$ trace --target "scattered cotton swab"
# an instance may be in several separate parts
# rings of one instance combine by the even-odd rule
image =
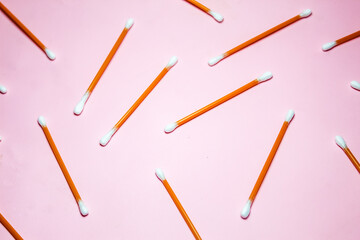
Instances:
[[[4,94],[7,93],[7,88],[1,85],[0,86],[0,93]]]
[[[174,192],[166,179],[164,174],[162,170],[159,167],[155,172],[157,177],[163,184],[165,188],[169,194],[180,213],[191,231],[196,240],[201,240],[201,238],[195,227],[191,221],[185,210],[182,206],[180,202]]]
[[[88,211],[83,202],[67,169],[54,142],[46,124],[45,118],[41,115],[38,119],[38,122],[42,129],[53,152],[62,172],[78,205],[80,212],[82,216],[86,216],[88,215]]]
[[[134,20],[132,19],[128,19],[123,30],[117,40],[107,57],[98,71],[96,75],[86,91],[79,102],[74,109],[74,114],[76,115],[80,115],[83,110],[86,103],[93,91],[110,62],[118,49],[129,30],[132,26],[134,22]]]
[[[322,46],[322,50],[325,51],[327,51],[335,47],[336,46],[340,45],[344,43],[360,36],[360,30],[358,31],[353,33],[337,40],[335,41],[330,42],[326,43]]]
[[[19,234],[5,218],[0,212],[0,221],[1,223],[8,231],[14,238],[16,240],[23,240],[23,239]]]
[[[155,87],[171,68],[176,64],[178,60],[176,56],[173,56],[165,67],[156,78],[150,85],[136,101],[130,108],[116,124],[100,141],[100,145],[105,146],[106,146],[112,137],[125,122],[137,108],[144,100]]]
[[[226,52],[213,58],[208,61],[209,66],[213,66],[222,60],[243,49],[262,39],[291,24],[303,18],[305,18],[311,15],[311,11],[312,10],[308,9],[290,19],[270,29],[251,39]]]
[[[360,83],[356,81],[352,81],[350,84],[352,88],[353,88],[360,91]]]
[[[190,3],[204,12],[211,16],[218,22],[222,22],[224,19],[222,15],[218,13],[213,11],[207,7],[200,3],[194,0],[185,0]]]
[[[15,15],[13,15],[0,1],[0,9],[25,33],[39,48],[43,50],[43,51],[47,56],[50,60],[55,60],[56,57],[54,53],[45,46],[29,29],[18,19],[17,19]]]
[[[229,100],[243,92],[257,85],[262,82],[266,81],[272,78],[272,73],[270,72],[265,72],[263,75],[245,85],[234,91],[215,101],[202,108],[187,116],[175,122],[171,123],[166,126],[164,130],[166,133],[170,133],[176,129],[178,127],[186,123],[199,116],[212,109]]]
[[[241,213],[241,217],[245,219],[249,216],[251,208],[251,207],[258,192],[266,175],[274,157],[283,138],[290,123],[294,116],[294,112],[293,110],[289,110],[285,118],[285,120],[273,146],[260,174],[252,191],[249,198],[244,207]]]
[[[344,139],[340,136],[336,136],[335,139],[337,145],[342,148],[345,153],[352,163],[359,173],[360,173],[360,165],[359,163],[348,147]]]

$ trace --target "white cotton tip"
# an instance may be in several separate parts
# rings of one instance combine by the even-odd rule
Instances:
[[[79,209],[82,216],[87,216],[89,214],[88,210],[85,205],[83,201],[81,200],[79,200],[78,203]]]
[[[210,66],[214,66],[216,64],[224,58],[224,57],[223,53],[222,55],[220,55],[209,60],[208,63]]]
[[[248,218],[248,216],[249,216],[252,203],[251,199],[250,201],[249,199],[246,204],[243,208],[241,212],[241,217],[244,219]]]
[[[322,48],[323,51],[327,51],[331,49],[336,46],[336,42],[334,41],[332,42],[330,42],[323,45]]]
[[[311,15],[312,13],[313,12],[309,9],[304,10],[301,14],[300,12],[300,17],[305,18]]]
[[[84,108],[85,104],[86,103],[88,99],[90,94],[88,93],[90,92],[86,92],[83,96],[80,101],[76,106],[74,109],[74,114],[79,115],[80,115]]]
[[[221,14],[211,11],[209,12],[208,12],[216,21],[221,22],[224,20],[223,16]]]
[[[166,67],[166,68],[170,69],[171,68],[177,63],[178,59],[176,56],[173,56],[168,63]]]
[[[286,116],[285,121],[289,123],[290,123],[290,122],[293,118],[295,113],[294,110],[289,110]]]
[[[175,122],[173,123],[171,123],[166,126],[164,130],[166,133],[170,133],[175,130],[178,126],[179,125]]]
[[[106,135],[102,137],[100,141],[100,145],[105,146],[107,145],[113,135],[114,135],[116,131],[117,130],[113,128],[113,129],[110,130]]]
[[[50,60],[55,60],[56,56],[55,55],[52,51],[47,48],[46,47],[45,52],[47,56]]]
[[[7,93],[7,88],[1,85],[0,86],[0,92],[3,94]]]
[[[270,72],[266,72],[261,76],[256,79],[260,82],[266,81],[272,78],[273,76],[274,75]]]
[[[336,136],[335,139],[336,144],[342,148],[343,149],[345,149],[347,146],[345,140],[340,136]]]
[[[158,180],[164,181],[166,179],[163,171],[159,168],[158,167],[155,171],[156,176],[160,179]]]
[[[360,83],[356,81],[352,81],[350,84],[352,88],[353,87],[355,89],[360,91]]]
[[[47,126],[46,125],[45,118],[43,116],[39,116],[38,119],[38,123],[43,127]]]
[[[130,18],[131,19],[128,19],[126,23],[125,28],[129,29],[133,26],[134,22],[134,19]]]

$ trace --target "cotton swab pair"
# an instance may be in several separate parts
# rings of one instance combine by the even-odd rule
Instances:
[[[82,216],[87,216],[88,214],[88,210],[85,205],[81,198],[69,173],[64,163],[56,146],[54,142],[46,124],[45,119],[42,115],[38,118],[38,122],[42,129],[53,152],[62,172],[78,205],[80,212]]]
[[[7,93],[7,88],[1,85],[0,86],[0,93],[5,94]]]
[[[290,123],[294,116],[294,112],[293,110],[289,110],[286,117],[284,122],[278,135],[273,146],[260,174],[252,191],[248,200],[241,213],[241,217],[245,219],[249,216],[251,207],[265,177],[271,164],[274,157],[278,149],[283,138]]]
[[[162,170],[158,168],[157,170],[156,168],[156,175],[158,179],[162,182],[165,188],[169,194],[180,213],[191,231],[196,240],[201,240],[201,238],[195,227],[191,221],[185,210],[182,206],[180,202],[174,192],[166,179],[164,174]]]
[[[16,240],[23,240],[23,239],[19,234],[11,225],[0,212],[0,221],[1,223],[8,231],[14,238]]]
[[[214,108],[223,103],[253,87],[257,85],[262,82],[266,81],[272,78],[272,73],[270,72],[266,72],[261,76],[245,85],[234,91],[215,101],[202,108],[187,116],[173,123],[168,124],[164,129],[165,133],[170,133],[176,129],[178,127],[192,120],[197,117]]]
[[[340,136],[336,136],[335,139],[337,145],[342,148],[345,153],[352,163],[359,173],[360,173],[360,165],[359,163],[348,147],[344,139]]]
[[[47,56],[50,60],[55,60],[56,57],[54,53],[45,46],[29,29],[18,19],[0,2],[0,8],[4,13],[6,15],[25,33],[39,48],[43,50],[43,51]]]
[[[209,60],[208,65],[213,66],[222,60],[243,49],[262,39],[291,24],[303,18],[305,18],[311,15],[311,11],[309,8],[298,15],[270,29],[251,39],[226,52]]]
[[[353,88],[360,91],[360,83],[356,81],[352,81],[350,84],[352,88]]]
[[[134,22],[134,20],[132,19],[128,19],[123,30],[118,38],[116,42],[111,50],[100,68],[97,73],[90,85],[78,104],[76,106],[74,110],[74,114],[76,115],[80,115],[83,110],[86,103],[90,96],[100,79],[118,49],[129,30],[132,26]]]
[[[207,7],[198,2],[194,0],[184,0],[186,1],[198,8],[204,12],[211,16],[218,22],[222,22],[224,19],[222,15],[213,11]]]
[[[336,46],[340,45],[351,40],[360,36],[360,30],[358,31],[353,33],[337,40],[332,42],[327,43],[322,46],[322,50],[325,51],[327,51],[331,49]]]
[[[136,101],[130,108],[123,116],[115,125],[100,141],[100,145],[105,146],[106,146],[112,137],[125,122],[137,108],[160,81],[172,67],[176,64],[178,60],[176,56],[173,56],[165,67],[156,78],[150,85]]]

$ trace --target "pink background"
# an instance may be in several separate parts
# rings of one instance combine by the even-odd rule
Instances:
[[[266,1],[204,0],[203,4],[222,14],[225,19],[221,24],[183,0],[132,1],[68,0],[3,0],[4,4],[47,46],[56,53],[57,58],[53,63],[1,12],[0,17],[0,83],[8,88],[8,93],[0,96],[0,135],[4,138],[0,144],[0,211],[25,239],[49,239],[53,240],[76,239],[171,239],[175,240],[194,239],[166,191],[153,172],[160,166],[203,239],[278,239],[336,239],[349,240],[360,239],[360,175],[333,139],[341,134],[356,157],[360,158],[360,93],[351,88],[349,82],[359,80],[360,39],[356,39],[324,53],[321,45],[359,30],[360,14],[360,1],[310,0],[271,0]],[[163,133],[164,127],[258,77],[265,71],[272,71],[275,78],[252,89],[168,134]],[[253,206],[248,220],[240,219],[240,214],[274,142],[287,112],[291,107],[296,113]],[[105,147],[99,146],[99,140],[115,124],[166,65],[173,54],[179,56],[179,62],[163,79]],[[301,20],[232,56],[212,68],[206,64],[209,59],[298,14],[309,7],[314,15]],[[134,18],[135,22],[89,100],[81,117],[74,116],[73,110],[90,83],[130,17]],[[90,213],[88,217],[81,217],[76,204],[37,120],[39,115],[43,115],[67,167]],[[4,227],[0,227],[0,239],[13,239]]]

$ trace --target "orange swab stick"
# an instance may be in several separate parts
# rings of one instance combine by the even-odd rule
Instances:
[[[54,53],[45,46],[29,29],[18,19],[0,2],[0,9],[25,33],[40,49],[42,49],[47,56],[50,60],[55,60],[56,57]]]
[[[158,168],[157,170],[156,168],[156,175],[158,178],[163,184],[165,188],[168,192],[174,203],[175,204],[186,223],[194,236],[196,240],[201,240],[201,238],[195,227],[191,221],[185,210],[182,206],[180,202],[174,192],[166,179],[164,174],[162,170]]]
[[[239,51],[260,40],[287,26],[303,18],[304,18],[308,17],[311,13],[311,9],[307,9],[298,15],[274,27],[249,40],[226,52],[220,55],[209,60],[208,65],[212,66],[216,64],[222,60]]]
[[[165,133],[170,133],[176,129],[178,127],[186,123],[199,116],[212,109],[229,100],[243,92],[255,86],[264,81],[266,81],[273,77],[271,72],[266,72],[261,76],[236,90],[213,102],[204,107],[185,117],[173,123],[168,124],[164,129]]]
[[[125,122],[149,94],[161,80],[166,74],[177,62],[177,57],[173,56],[170,60],[166,67],[164,68],[156,78],[150,85],[136,101],[130,108],[116,124],[100,141],[100,145],[105,146],[106,146],[112,137]]]
[[[11,225],[3,216],[3,214],[2,216],[0,212],[0,221],[1,223],[16,240],[23,240],[23,239]]]
[[[322,46],[322,50],[325,51],[327,51],[333,48],[334,47],[344,43],[360,36],[360,30],[358,31],[353,33],[349,35],[332,42],[327,43]]]
[[[257,180],[248,200],[241,213],[241,217],[245,219],[249,216],[250,212],[250,209],[255,198],[258,192],[265,177],[274,157],[283,138],[288,127],[288,126],[292,119],[294,115],[294,111],[293,110],[289,110],[287,114],[286,118],[278,135],[269,155]]]
[[[198,2],[194,0],[185,0],[190,3],[196,7],[203,11],[214,18],[216,21],[221,22],[222,22],[224,18],[220,14],[215,12]]]
[[[88,211],[77,190],[66,167],[55,144],[49,131],[46,124],[45,120],[43,116],[38,117],[38,122],[41,127],[54,154],[57,161],[66,180],[78,205],[80,212],[82,216],[86,216],[88,215]]]
[[[87,101],[104,72],[118,49],[129,30],[132,26],[134,22],[134,20],[129,18],[123,30],[107,57],[98,71],[96,75],[78,104],[76,106],[74,110],[74,114],[76,115],[80,115],[83,110],[85,105]]]
[[[357,161],[355,157],[347,146],[347,145],[344,139],[340,136],[336,136],[335,140],[338,146],[340,146],[348,157],[352,163],[359,173],[360,173],[360,165],[358,161]]]

